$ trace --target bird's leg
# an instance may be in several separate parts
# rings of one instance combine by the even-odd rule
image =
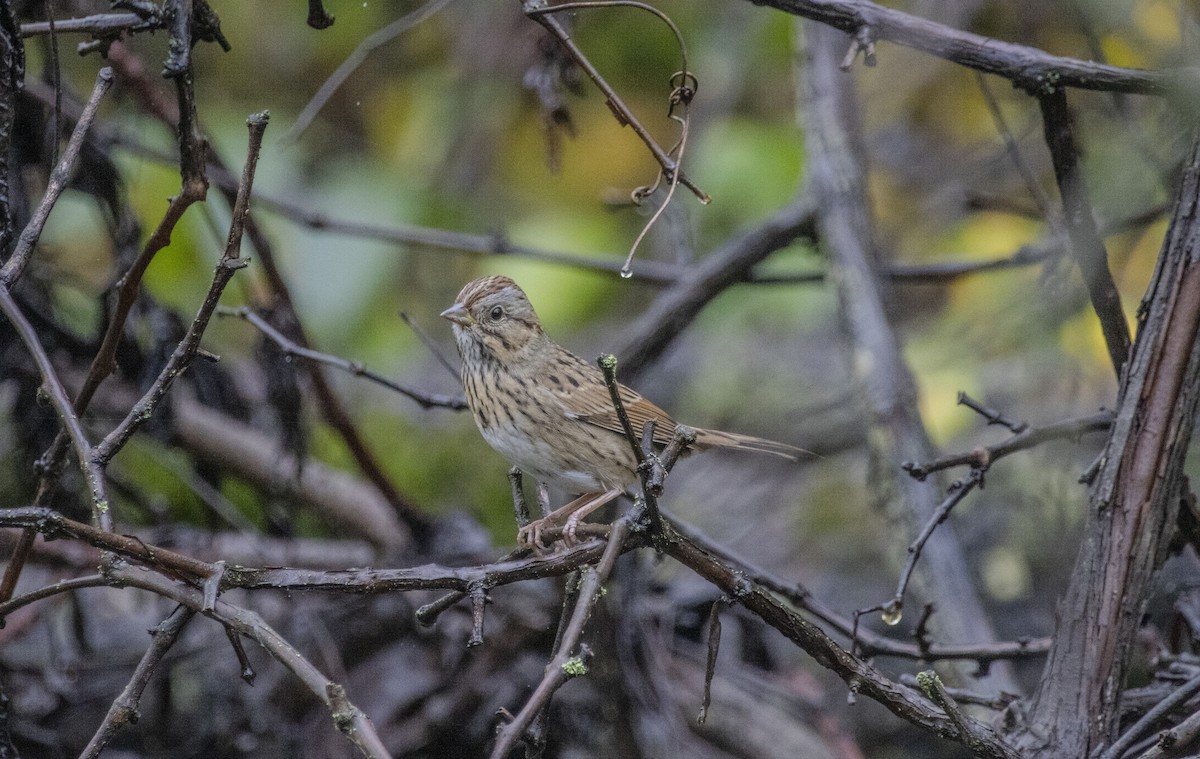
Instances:
[[[591,513],[620,496],[624,491],[619,488],[614,488],[595,496],[593,499],[577,507],[564,524],[563,535],[565,543],[569,546],[576,542],[576,531],[579,522]]]
[[[542,531],[557,526],[559,520],[567,518],[568,527],[564,531],[563,540],[569,545],[576,542],[575,531],[579,520],[588,514],[619,496],[623,491],[618,487],[601,493],[591,493],[585,494],[543,517],[528,524],[518,530],[518,544],[523,547],[544,549],[548,548],[542,541]]]

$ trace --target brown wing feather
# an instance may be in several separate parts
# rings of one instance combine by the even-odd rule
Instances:
[[[563,383],[554,383],[543,377],[543,386],[551,389],[560,402],[565,413],[571,417],[622,435],[624,431],[612,402],[610,393],[599,369],[570,354],[573,365],[563,369],[580,382],[579,386]],[[656,444],[667,445],[674,435],[676,424],[666,412],[633,390],[618,383],[619,392],[635,434],[639,436],[646,422],[652,418],[656,423],[653,437]]]
[[[569,353],[573,365],[567,369],[581,382],[579,387],[545,382],[562,404],[563,410],[571,417],[619,434],[625,434],[600,370]],[[692,448],[698,451],[714,447],[739,449],[770,454],[793,460],[812,454],[804,449],[752,436],[707,429],[696,429],[697,438]],[[635,434],[639,436],[646,422],[655,419],[654,442],[663,447],[670,443],[675,433],[677,424],[665,411],[627,386],[618,383],[619,392]]]

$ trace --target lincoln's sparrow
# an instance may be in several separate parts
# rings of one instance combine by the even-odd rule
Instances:
[[[472,281],[461,290],[454,305],[440,315],[451,321],[462,362],[461,378],[477,425],[487,442],[519,469],[543,482],[583,496],[520,530],[517,538],[522,545],[543,547],[540,533],[565,519],[564,540],[573,542],[577,523],[587,514],[615,498],[637,481],[635,455],[626,439],[601,371],[549,339],[526,295],[516,283],[506,277],[494,276]],[[647,420],[655,420],[654,441],[662,447],[671,441],[677,425],[666,412],[622,384],[618,390],[634,430],[640,433]],[[698,428],[692,450],[722,447],[765,452],[796,460],[803,450],[782,444],[739,434]]]

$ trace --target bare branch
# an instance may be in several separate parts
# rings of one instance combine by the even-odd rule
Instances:
[[[935,472],[962,465],[986,469],[999,459],[1016,452],[1029,449],[1048,441],[1062,439],[1075,440],[1086,434],[1108,430],[1111,426],[1115,416],[1114,411],[1104,410],[1088,416],[1065,420],[1040,427],[1029,427],[1001,442],[991,446],[981,446],[967,452],[938,458],[925,463],[905,462],[901,468],[920,481]]]
[[[702,203],[709,203],[712,199],[692,181],[681,169],[678,162],[658,144],[613,88],[603,77],[574,41],[565,27],[552,15],[557,9],[538,0],[522,0],[523,10],[527,16],[538,23],[559,41],[572,59],[605,96],[607,104],[621,125],[630,127],[649,150],[662,169],[664,176],[677,177],[677,181],[692,191]]]
[[[317,351],[300,345],[285,336],[249,308],[244,306],[235,308],[219,307],[217,315],[238,317],[250,323],[281,348],[285,355],[296,356],[341,369],[351,374],[365,378],[408,397],[424,408],[441,407],[456,410],[463,410],[468,408],[464,397],[433,394],[429,394],[407,387],[365,368],[364,364]]]
[[[1142,736],[1157,722],[1200,692],[1200,674],[1187,681],[1151,709],[1126,730],[1124,734],[1100,755],[1100,759],[1120,759],[1134,744]]]
[[[152,642],[139,662],[130,681],[111,706],[106,717],[81,754],[81,758],[93,759],[99,757],[112,738],[125,726],[137,721],[140,698],[152,675],[167,652],[174,643],[182,629],[194,616],[195,611],[181,604],[151,632]]]
[[[149,420],[177,377],[183,373],[196,355],[200,342],[227,284],[237,270],[249,263],[240,256],[241,241],[249,208],[251,189],[268,117],[265,112],[250,116],[247,120],[250,135],[246,162],[233,213],[225,251],[215,269],[211,286],[186,335],[177,346],[154,382],[121,423],[97,446],[96,455],[101,463],[107,463],[124,445],[140,425]]]
[[[520,711],[508,724],[501,728],[491,755],[492,759],[505,759],[535,717],[549,702],[555,692],[570,678],[587,673],[586,647],[580,646],[579,641],[594,604],[618,557],[622,552],[632,524],[636,516],[631,514],[614,522],[611,534],[602,556],[594,570],[583,572],[574,611],[566,628],[562,634],[555,655],[546,666],[544,677]]]
[[[204,613],[239,633],[258,642],[281,664],[296,676],[323,702],[330,708],[335,725],[364,755],[373,759],[390,756],[368,718],[347,701],[343,701],[336,689],[342,687],[331,681],[257,614],[218,599],[215,608]],[[203,611],[204,599],[201,591],[173,582],[155,574],[138,571],[126,566],[116,566],[108,572],[113,583],[144,589],[171,599],[195,611]]]
[[[78,120],[61,158],[51,174],[44,194],[40,203],[20,235],[16,246],[11,255],[0,270],[0,287],[11,288],[20,277],[31,256],[51,211],[70,180],[86,135],[94,120],[101,98],[112,86],[114,79],[112,68],[104,67],[98,73],[91,95]]]
[[[320,111],[350,75],[369,58],[373,52],[434,15],[447,6],[452,0],[429,0],[420,6],[366,37],[357,46],[320,87],[297,117],[295,122],[282,137],[281,142],[288,143],[296,141],[310,125]],[[314,25],[314,7],[310,6],[309,25],[322,29],[333,23],[322,7],[315,17],[320,20]]]
[[[1065,89],[1053,87],[1038,97],[1044,124],[1046,142],[1050,151],[1062,200],[1063,218],[1073,252],[1100,323],[1115,372],[1119,377],[1128,358],[1131,345],[1130,330],[1121,304],[1120,295],[1109,269],[1107,251],[1098,231],[1079,163],[1071,117],[1068,109]]]
[[[132,32],[162,28],[161,23],[156,23],[133,13],[102,13],[89,16],[51,21],[23,23],[20,28],[21,36],[27,38],[51,33],[51,22],[55,33],[80,33],[103,37],[113,36],[127,31]]]
[[[1010,80],[1016,86],[1031,92],[1039,92],[1048,87],[1076,87],[1086,89],[1168,96],[1176,87],[1193,85],[1197,80],[1197,70],[1190,69],[1162,72],[1124,68],[1052,55],[1035,48],[997,40],[930,21],[865,0],[752,0],[755,4],[773,7],[782,11],[814,20],[853,35],[863,26],[869,26],[874,39],[903,45],[984,73],[994,74]]]

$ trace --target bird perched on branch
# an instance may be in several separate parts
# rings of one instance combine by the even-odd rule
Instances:
[[[579,520],[617,497],[638,481],[636,456],[625,435],[602,372],[549,339],[524,291],[511,279],[493,275],[467,284],[441,316],[451,321],[462,363],[461,378],[476,423],[485,440],[511,463],[540,482],[582,495],[554,512],[520,529],[517,540],[522,546],[543,548],[542,532],[563,523],[564,541],[572,543]],[[772,454],[796,461],[805,450],[772,441],[714,430],[696,429],[695,441],[688,450],[700,451],[712,448],[732,448]],[[663,410],[623,384],[618,391],[634,431],[640,432],[648,420],[654,419],[654,444],[666,446],[675,434],[677,423]]]

